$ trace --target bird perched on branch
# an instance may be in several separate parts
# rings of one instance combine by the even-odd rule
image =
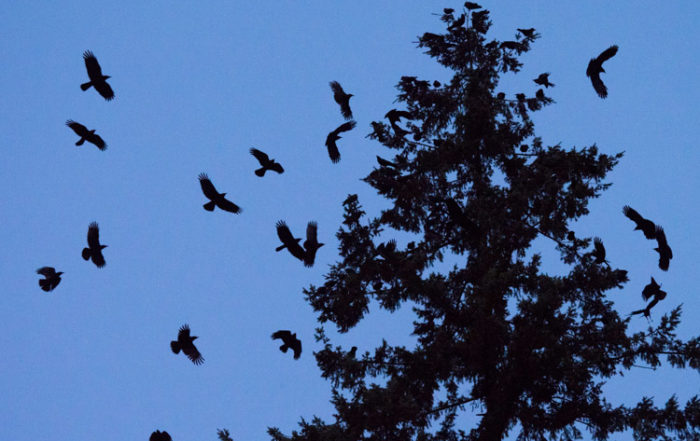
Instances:
[[[204,194],[204,195],[211,201],[203,205],[204,209],[208,211],[213,211],[215,207],[219,207],[222,210],[230,212],[238,215],[242,210],[240,207],[225,198],[226,193],[219,193],[214,186],[206,173],[200,173],[198,177],[200,182],[200,185]]]
[[[351,130],[356,126],[356,122],[353,120],[342,124],[333,131],[328,134],[326,140],[325,144],[327,148],[329,156],[333,163],[339,162],[340,158],[340,153],[336,144],[337,140],[343,138],[338,134],[344,132]]]
[[[40,279],[38,282],[41,289],[47,292],[51,291],[58,286],[61,280],[61,276],[64,272],[58,272],[52,267],[45,266],[37,269],[36,273],[41,275],[45,277],[44,279]]]
[[[390,111],[385,114],[385,117],[389,119],[390,124],[395,132],[401,136],[404,134],[410,133],[400,127],[396,124],[400,121],[400,118],[412,119],[412,114],[409,112],[395,109],[391,109]]]
[[[656,239],[656,225],[651,221],[641,216],[637,211],[626,205],[623,208],[623,214],[634,222],[635,222],[636,226],[633,230],[641,230],[644,234],[647,239]]]
[[[594,258],[596,264],[601,264],[603,263],[608,264],[605,259],[606,255],[606,251],[601,239],[597,237],[593,238],[594,249],[592,255]]]
[[[670,260],[673,258],[672,251],[667,242],[664,230],[661,226],[656,226],[656,238],[658,247],[653,249],[659,253],[659,268],[664,271],[668,271]]]
[[[397,168],[398,164],[395,163],[387,160],[377,155],[376,154],[376,158],[379,165],[383,167]]]
[[[273,159],[270,159],[268,155],[261,151],[255,148],[251,148],[250,153],[257,159],[261,166],[261,168],[255,170],[255,174],[260,177],[264,176],[266,171],[271,170],[276,172],[282,174],[284,171],[283,167],[277,162]]]
[[[279,330],[272,334],[272,339],[281,339],[283,343],[279,348],[282,352],[286,353],[288,349],[292,349],[294,353],[294,359],[298,359],[301,355],[302,349],[301,341],[296,338],[296,333],[292,333],[288,330]]]
[[[172,439],[170,435],[169,435],[167,431],[163,431],[155,430],[151,435],[149,439],[149,441],[172,441]]]
[[[80,88],[84,91],[90,88],[91,86],[95,88],[100,95],[108,101],[112,100],[115,96],[113,91],[109,84],[105,81],[111,77],[109,76],[103,75],[101,68],[96,58],[90,50],[84,52],[83,56],[90,81],[80,85]]]
[[[650,317],[650,312],[653,307],[660,301],[664,299],[668,294],[664,291],[660,290],[660,285],[651,276],[651,282],[645,286],[642,292],[642,296],[645,301],[650,300],[648,299],[653,298],[651,302],[643,309],[633,311],[630,315],[640,314],[644,314],[645,317]]]
[[[85,141],[87,141],[95,145],[98,149],[103,151],[107,148],[107,144],[105,142],[100,136],[95,133],[95,130],[88,130],[86,126],[83,125],[72,120],[67,120],[66,125],[72,129],[80,138],[74,145],[78,146],[82,145]]]
[[[340,105],[341,113],[345,119],[349,120],[353,118],[352,112],[349,103],[349,99],[354,95],[345,93],[343,89],[340,84],[336,81],[332,81],[329,83],[334,95],[334,100]]]
[[[181,351],[196,365],[201,365],[205,360],[192,342],[199,337],[195,336],[190,336],[190,327],[186,324],[179,329],[177,341],[171,341],[170,345],[173,353],[177,354]]]
[[[537,84],[544,86],[546,88],[555,86],[554,85],[554,84],[550,82],[548,77],[550,73],[542,73],[536,79],[532,80]]]
[[[535,28],[526,28],[528,29],[517,28],[517,31],[521,32],[526,38],[530,38],[530,39],[535,37]]]
[[[306,252],[299,243],[302,238],[294,238],[289,228],[285,222],[280,220],[276,225],[277,233],[279,238],[282,242],[282,245],[276,248],[277,253],[278,252],[285,248],[295,257],[300,260],[305,261],[306,257]]]
[[[483,7],[482,6],[476,3],[467,1],[464,3],[464,7],[469,10],[479,9]]]
[[[304,257],[303,261],[305,266],[309,267],[313,266],[315,259],[316,251],[325,244],[323,243],[319,243],[317,239],[317,229],[318,227],[316,222],[312,221],[307,224],[306,235],[306,239],[303,244],[304,252]]]
[[[82,258],[85,260],[92,260],[95,265],[99,268],[105,267],[106,262],[102,253],[102,249],[106,248],[108,245],[101,245],[99,239],[99,225],[95,222],[90,223],[87,235],[87,239],[88,247],[82,249]]]
[[[600,73],[606,72],[605,71],[602,66],[603,63],[612,57],[618,52],[618,45],[613,45],[601,53],[598,57],[591,59],[586,70],[586,74],[591,80],[594,89],[601,98],[607,98],[607,88],[600,78]]]

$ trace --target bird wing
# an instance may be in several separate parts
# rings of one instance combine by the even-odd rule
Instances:
[[[206,173],[200,173],[198,177],[203,192],[206,197],[211,200],[215,200],[219,194],[213,185],[211,181]]]
[[[103,150],[102,151],[106,150],[107,146],[105,142],[99,135],[95,134],[91,134],[87,136],[86,135],[86,140],[91,143],[97,146],[99,150]]]
[[[597,93],[600,98],[607,98],[607,88],[600,78],[599,73],[595,72],[590,75],[591,82],[594,89]]]
[[[270,162],[269,156],[263,152],[255,148],[251,148],[250,153],[259,161],[260,165],[264,166],[268,163]]]
[[[336,102],[340,103],[346,94],[340,84],[336,81],[331,81],[329,84],[334,94],[334,98]]]
[[[601,64],[612,57],[616,54],[618,50],[618,46],[616,45],[612,45],[607,49],[602,52],[596,59],[597,62]]]
[[[640,225],[640,224],[644,219],[638,212],[626,204],[623,208],[623,211],[624,215],[633,221],[638,225]]]
[[[302,345],[300,340],[299,339],[295,339],[290,345],[294,353],[294,359],[299,359],[300,356],[302,351]]]
[[[231,201],[225,198],[219,198],[216,203],[219,208],[225,211],[232,212],[230,213],[238,214],[242,212],[242,209],[237,205]]]
[[[306,232],[306,241],[308,242],[317,243],[317,222],[313,221],[309,222],[308,221]]]
[[[289,228],[285,222],[280,220],[276,225],[277,233],[280,240],[287,246],[295,241]]]
[[[275,332],[271,335],[272,340],[273,339],[282,339],[282,341],[286,344],[289,339],[290,339],[292,334],[291,331],[287,330],[279,330]]]
[[[88,75],[91,81],[101,81],[102,73],[101,68],[95,56],[91,51],[88,50],[84,52],[83,56]]]
[[[108,101],[112,100],[115,96],[113,91],[110,85],[106,81],[102,80],[100,81],[93,81],[93,87],[97,90],[100,95]]]
[[[180,341],[189,340],[190,336],[190,329],[188,325],[189,324],[186,324],[182,325],[178,332],[178,341]]]
[[[217,435],[221,441],[233,441],[228,430],[226,429],[217,429]]]
[[[188,344],[190,345],[185,345],[182,349],[186,356],[196,365],[200,365],[204,362],[204,358],[193,343]]]
[[[330,158],[333,163],[339,162],[340,158],[340,153],[336,144],[334,137],[335,132],[331,132],[327,137],[325,145],[326,145],[328,152]]]
[[[55,276],[56,274],[55,268],[46,266],[40,268],[36,270],[36,273],[44,276],[48,278]]]
[[[284,172],[284,169],[279,162],[273,162],[269,169],[281,174],[282,173]]]
[[[89,248],[94,250],[100,248],[99,235],[99,227],[96,222],[92,222],[89,226],[87,237],[87,241]]]
[[[336,135],[340,133],[352,130],[356,126],[356,122],[354,120],[346,122],[345,122],[335,129],[332,133],[336,134]]]
[[[79,123],[72,120],[66,120],[66,125],[72,129],[76,134],[82,137],[84,137],[88,132],[88,131],[87,127]]]

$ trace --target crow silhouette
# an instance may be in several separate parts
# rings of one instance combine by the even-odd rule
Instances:
[[[535,36],[535,28],[526,28],[528,29],[517,28],[517,31],[521,32],[525,37],[530,38],[534,38]]]
[[[306,252],[299,243],[302,238],[294,238],[289,228],[285,222],[280,220],[276,225],[277,233],[280,240],[284,244],[276,248],[277,253],[278,252],[285,248],[295,257],[300,260],[305,261],[306,256]]]
[[[586,74],[591,80],[593,87],[600,98],[607,98],[607,88],[600,78],[600,73],[605,72],[602,66],[604,62],[612,57],[618,52],[618,45],[612,45],[595,58],[591,59],[586,70]]]
[[[388,167],[395,168],[399,166],[396,163],[389,161],[377,155],[376,158],[379,165],[383,167]]]
[[[221,209],[238,215],[242,210],[240,207],[225,198],[226,193],[219,193],[214,186],[206,173],[200,173],[198,177],[200,182],[201,187],[204,195],[211,201],[203,205],[204,209],[208,211],[213,211],[215,207],[219,207]]]
[[[314,263],[315,259],[316,251],[325,244],[323,243],[319,243],[317,239],[317,229],[318,227],[316,221],[312,221],[307,224],[306,235],[306,239],[303,244],[304,251],[304,265],[308,267],[312,267]]]
[[[41,289],[47,292],[51,291],[58,286],[61,280],[61,276],[64,272],[56,272],[55,268],[46,266],[36,269],[36,273],[41,275],[45,277],[44,279],[40,279],[38,282]]]
[[[637,211],[627,205],[623,207],[623,214],[634,222],[635,222],[636,226],[633,230],[641,230],[644,234],[647,239],[656,239],[656,225],[651,221],[641,216]]]
[[[390,124],[395,132],[396,133],[401,136],[404,134],[410,133],[397,125],[398,121],[399,123],[400,118],[412,119],[411,113],[407,111],[403,111],[395,109],[391,109],[390,111],[385,114],[385,117],[389,119]]]
[[[226,429],[217,429],[217,434],[218,438],[222,441],[233,441],[228,430]]]
[[[607,264],[607,261],[605,259],[606,255],[606,251],[601,239],[597,237],[593,238],[594,249],[592,255],[594,258],[596,264],[600,264],[604,263]]]
[[[107,147],[107,145],[103,139],[99,135],[95,134],[95,130],[88,130],[86,126],[83,125],[72,120],[67,120],[66,125],[72,129],[80,138],[75,144],[76,146],[80,146],[86,141],[87,141],[95,145],[100,150],[104,151]]]
[[[97,90],[100,95],[108,101],[112,100],[114,97],[114,93],[111,87],[106,81],[110,76],[103,75],[101,68],[96,58],[90,50],[84,52],[83,56],[90,81],[80,85],[80,88],[84,91],[88,89],[92,86]]]
[[[149,441],[172,441],[172,439],[170,435],[169,435],[167,431],[163,431],[155,430],[151,435],[149,439]]]
[[[337,140],[342,138],[339,133],[345,132],[353,129],[356,125],[356,121],[349,121],[344,123],[328,134],[326,140],[325,144],[327,148],[329,156],[332,162],[335,163],[339,162],[340,158],[340,153],[336,144]]]
[[[353,94],[346,94],[340,84],[336,81],[332,81],[329,83],[334,95],[334,100],[340,105],[341,113],[345,119],[349,120],[353,118],[352,112],[349,103],[349,101]]]
[[[196,365],[201,365],[205,360],[192,342],[199,337],[195,336],[190,336],[190,327],[186,324],[179,329],[177,341],[171,341],[170,345],[173,353],[177,354],[181,351]]]
[[[283,343],[279,348],[282,352],[286,353],[289,348],[293,349],[294,355],[294,359],[298,359],[301,355],[302,349],[301,341],[296,338],[296,333],[292,334],[289,330],[279,330],[272,334],[272,339],[281,339]]]
[[[271,170],[276,172],[282,174],[284,171],[283,167],[277,162],[273,159],[270,159],[268,155],[261,151],[252,147],[249,152],[257,159],[261,166],[260,169],[255,170],[255,174],[260,177],[264,177],[266,170]]]
[[[461,14],[461,16],[457,19],[452,22],[448,27],[449,30],[454,30],[459,28],[463,26],[466,20],[466,16],[465,14]]]
[[[515,50],[519,52],[522,51],[523,47],[522,43],[515,41],[504,41],[500,43],[500,48],[503,49]]]
[[[99,241],[99,225],[95,222],[90,223],[87,235],[87,239],[88,247],[82,249],[82,258],[87,261],[91,259],[98,268],[101,268],[105,266],[106,262],[102,253],[102,249],[106,248],[108,245],[101,245]]]
[[[550,82],[548,77],[550,73],[541,73],[537,78],[533,80],[535,83],[543,86],[546,88],[554,86],[554,84]]]
[[[656,238],[658,247],[653,249],[659,253],[659,268],[664,271],[668,270],[670,261],[673,256],[672,251],[667,242],[664,230],[661,226],[656,226]]]
[[[467,2],[464,3],[464,7],[469,10],[479,9],[483,7],[482,6],[476,3],[467,1]]]
[[[642,314],[646,317],[650,317],[650,312],[653,307],[660,301],[664,299],[667,295],[666,291],[660,290],[660,285],[651,276],[651,282],[645,286],[642,292],[642,298],[646,301],[652,298],[652,301],[643,309],[634,311],[629,315]]]

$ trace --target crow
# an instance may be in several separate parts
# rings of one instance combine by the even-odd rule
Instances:
[[[608,263],[605,259],[606,255],[606,251],[601,239],[597,237],[593,239],[594,247],[594,251],[591,253],[595,260],[596,264]]]
[[[537,90],[535,95],[538,100],[545,100],[546,98],[546,96],[544,94],[544,90],[540,88],[540,89]]]
[[[340,158],[340,153],[336,144],[337,140],[343,138],[338,134],[344,132],[351,130],[356,126],[356,122],[353,120],[344,123],[328,134],[326,140],[325,144],[327,148],[329,156],[332,162],[335,163],[339,162]]]
[[[255,170],[255,174],[260,177],[264,177],[266,170],[271,170],[276,172],[282,174],[284,171],[283,167],[277,162],[273,159],[270,159],[268,155],[261,151],[252,147],[249,152],[257,159],[261,166],[260,169]]]
[[[543,86],[546,88],[554,86],[554,84],[550,82],[548,77],[550,73],[541,73],[537,78],[533,80],[535,83]]]
[[[612,57],[618,52],[618,45],[612,45],[595,58],[591,59],[586,70],[586,74],[591,80],[593,87],[600,98],[607,98],[607,88],[600,78],[600,73],[605,72],[602,66],[604,62]]]
[[[295,257],[300,260],[306,262],[306,252],[299,243],[300,238],[294,238],[289,228],[284,221],[279,220],[276,225],[277,233],[280,240],[284,244],[276,248],[278,252],[285,248]],[[308,234],[308,227],[307,229],[307,236]]]
[[[517,28],[517,31],[521,32],[525,37],[530,38],[534,38],[535,34],[535,28],[526,28],[528,29]]]
[[[666,291],[660,290],[660,285],[651,276],[651,282],[645,286],[642,292],[642,296],[645,301],[653,297],[652,301],[643,309],[634,311],[629,315],[642,314],[646,317],[650,317],[650,312],[653,307],[660,301],[664,299],[667,295]]]
[[[479,9],[483,7],[482,6],[476,3],[471,2],[467,1],[466,3],[465,1],[464,7],[469,10]]]
[[[623,207],[623,214],[634,222],[635,222],[636,226],[633,230],[639,230],[643,231],[644,235],[647,239],[656,239],[656,225],[651,221],[642,217],[637,211],[627,205]]]
[[[280,339],[284,342],[279,348],[281,351],[286,353],[289,348],[293,349],[294,355],[294,359],[298,359],[300,357],[302,350],[301,341],[296,338],[296,333],[292,334],[289,330],[279,330],[272,334],[272,339]]]
[[[167,431],[163,431],[155,430],[151,435],[149,439],[149,441],[172,441],[172,439],[170,435],[169,435]]]
[[[103,139],[99,135],[95,134],[95,130],[89,130],[83,125],[72,120],[67,120],[66,125],[72,129],[80,138],[75,144],[76,146],[80,146],[86,141],[87,141],[95,145],[100,150],[104,151],[107,147],[107,145]]]
[[[670,261],[673,256],[672,251],[667,242],[664,230],[661,226],[656,226],[656,238],[658,247],[653,249],[659,253],[659,268],[664,271],[668,270]]]
[[[82,257],[85,261],[92,259],[93,263],[99,268],[105,267],[106,262],[101,250],[107,247],[107,245],[101,245],[99,241],[99,228],[96,222],[90,223],[87,235],[87,239],[88,247],[82,249]]]
[[[308,222],[306,232],[306,239],[303,244],[304,251],[304,265],[308,267],[312,267],[314,263],[315,259],[316,251],[325,244],[323,243],[319,243],[317,239],[317,229],[318,227],[316,221]]]
[[[389,119],[391,125],[395,132],[399,133],[400,132],[405,133],[409,133],[408,132],[400,128],[397,124],[402,117],[408,119],[412,119],[411,113],[407,111],[401,111],[396,109],[392,109],[384,115]]]
[[[98,91],[98,93],[108,101],[112,100],[114,97],[114,93],[111,86],[105,81],[111,77],[102,74],[101,68],[96,58],[90,50],[84,52],[83,56],[90,81],[86,83],[81,84],[80,88],[84,91],[88,89],[92,86]]]
[[[356,346],[352,346],[350,350],[347,355],[348,357],[354,359],[356,356],[357,347]]]
[[[387,160],[377,155],[376,158],[380,166],[385,167],[390,167],[395,168],[399,166],[395,163]]]
[[[208,211],[213,211],[215,207],[219,207],[221,209],[238,215],[242,210],[240,207],[225,198],[226,193],[219,193],[213,185],[206,173],[200,173],[198,177],[200,182],[201,187],[204,195],[211,201],[203,205],[204,209]]]
[[[340,105],[341,113],[346,120],[349,120],[353,118],[352,112],[349,104],[349,100],[354,94],[346,94],[340,84],[336,80],[329,83],[332,90],[334,94],[334,100]]]
[[[517,50],[518,52],[522,51],[523,47],[523,46],[520,42],[514,41],[504,41],[500,43],[500,48],[503,49]]]
[[[205,360],[192,342],[199,337],[195,336],[190,336],[190,327],[186,324],[179,329],[177,341],[171,341],[170,344],[172,352],[177,354],[181,351],[196,365],[201,365]]]
[[[459,28],[463,26],[466,20],[466,16],[467,15],[463,14],[449,26],[448,27],[449,30],[453,30]]]
[[[476,224],[464,214],[463,210],[455,200],[451,198],[448,198],[443,200],[447,207],[448,213],[452,222],[453,222],[461,227],[469,233],[473,235],[478,234],[478,228]]]
[[[56,272],[55,268],[46,266],[36,269],[36,273],[44,276],[45,278],[38,281],[40,288],[46,292],[52,291],[53,289],[57,287],[61,280],[61,276],[64,272]]]
[[[217,429],[217,433],[218,437],[221,441],[233,441],[228,430],[226,429]]]

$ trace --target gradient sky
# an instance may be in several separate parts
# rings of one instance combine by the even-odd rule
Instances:
[[[300,291],[310,284],[321,284],[329,265],[338,260],[336,233],[342,218],[342,200],[355,192],[369,214],[387,205],[362,179],[375,165],[375,155],[392,156],[380,143],[366,139],[371,124],[395,106],[396,85],[403,74],[444,81],[452,75],[416,48],[417,35],[445,29],[436,15],[445,7],[461,8],[461,2],[418,1],[292,2],[156,0],[109,2],[0,2],[0,131],[3,137],[0,167],[0,277],[1,281],[0,440],[147,440],[153,429],[167,430],[175,440],[216,440],[216,428],[227,427],[236,441],[265,439],[268,425],[290,434],[301,417],[331,419],[330,384],[321,378],[313,356],[315,315]],[[640,291],[653,275],[670,295],[653,310],[653,321],[683,302],[685,319],[677,334],[685,339],[698,334],[697,263],[700,259],[698,230],[700,59],[700,6],[697,2],[517,1],[487,2],[494,25],[487,36],[501,40],[514,39],[515,27],[535,27],[542,37],[523,58],[522,73],[504,75],[499,89],[510,95],[538,90],[532,79],[547,71],[556,87],[547,92],[557,102],[532,116],[545,144],[582,147],[596,143],[604,153],[626,152],[620,164],[609,176],[612,188],[590,204],[591,214],[575,226],[578,236],[601,236],[612,265],[629,271],[630,283],[609,295],[622,315],[643,306]],[[645,394],[660,404],[676,392],[683,402],[700,389],[698,372],[636,368],[606,385],[611,403],[636,403]],[[374,309],[358,327],[340,336],[327,326],[334,343],[370,350],[386,338],[389,343],[412,345],[410,307],[391,314]],[[276,253],[275,221],[285,219],[294,233],[301,236],[308,221],[317,220],[322,247],[311,270],[286,253]],[[669,272],[660,272],[653,247],[620,212],[627,203],[665,228],[674,256]],[[332,165],[324,148],[325,135],[343,121],[327,82],[337,79],[349,94],[358,127],[340,139],[341,162]],[[87,79],[81,53],[93,50],[117,96],[107,103],[93,89],[83,93],[78,86]],[[588,61],[613,43],[620,46],[618,54],[605,65],[609,99],[598,99],[584,73]],[[206,211],[196,175],[206,171],[218,189],[243,208],[242,215]],[[201,367],[171,353],[168,343],[187,322],[206,361]],[[79,257],[90,221],[99,222],[107,265],[101,270]],[[76,136],[63,122],[70,118],[97,130],[110,146],[103,153],[90,144],[75,148]],[[280,352],[269,334],[278,329],[292,329],[302,339],[304,350],[300,361]],[[262,149],[283,164],[287,172],[257,178],[250,147]],[[46,264],[65,272],[60,286],[48,295],[39,289],[35,269]],[[564,271],[549,240],[536,241],[548,272]],[[644,330],[647,320],[635,316],[629,331]]]

